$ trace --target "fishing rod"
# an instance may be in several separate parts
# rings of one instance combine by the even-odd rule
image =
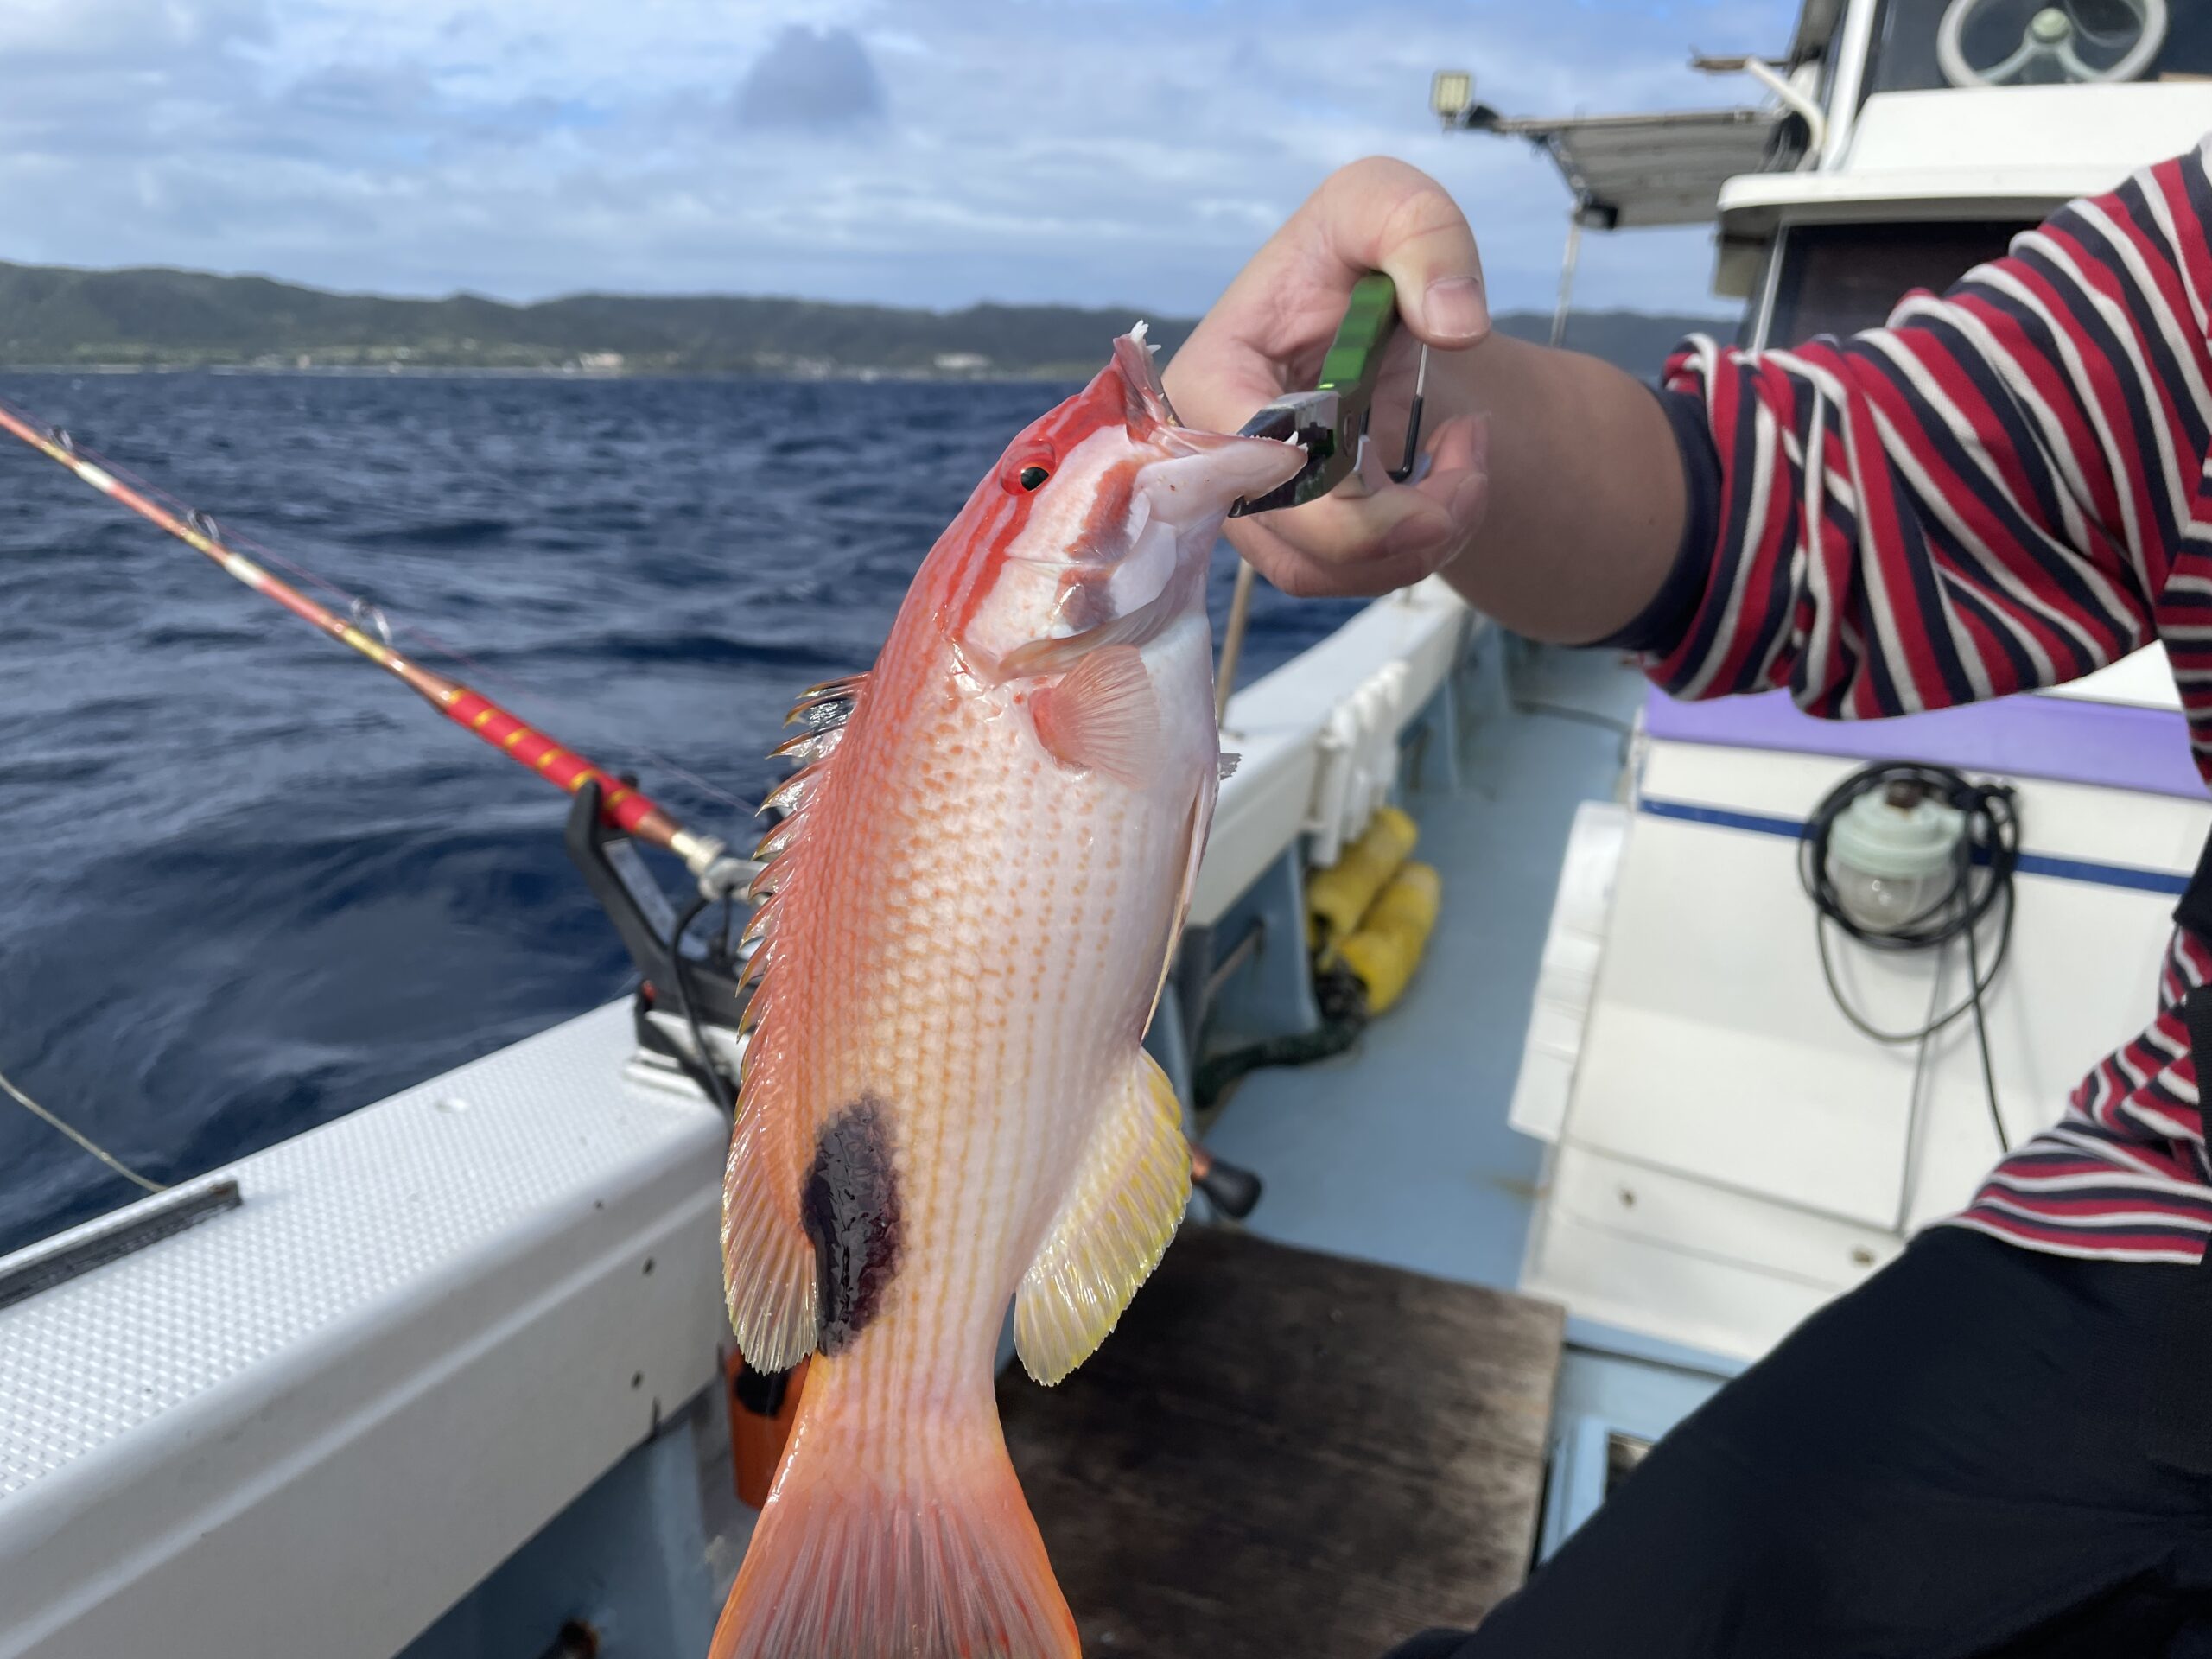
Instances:
[[[399,678],[446,718],[572,795],[595,787],[601,817],[624,834],[666,849],[683,861],[709,899],[725,897],[749,882],[758,866],[731,855],[724,841],[687,829],[664,808],[473,689],[408,658],[383,639],[311,599],[226,542],[213,519],[195,509],[173,512],[127,484],[83,453],[66,431],[40,423],[0,399],[0,429],[67,469],[86,483],[199,552],[238,581]]]
[[[227,543],[211,517],[190,507],[166,508],[99,464],[63,430],[45,426],[0,398],[0,429],[207,557],[237,580],[401,679],[444,716],[574,796],[568,835],[569,849],[645,976],[635,1014],[640,1042],[674,1061],[727,1111],[734,1108],[701,1027],[702,1016],[734,1027],[744,998],[730,963],[711,953],[704,963],[689,960],[681,950],[685,932],[708,904],[741,894],[761,866],[730,855],[724,842],[684,828],[668,810],[467,685],[412,662],[381,638],[308,597]],[[698,881],[699,897],[681,916],[658,914],[666,907],[608,854],[609,831],[661,846],[679,858]],[[1192,1143],[1192,1181],[1224,1215],[1239,1219],[1251,1212],[1261,1191],[1258,1177]],[[150,1192],[168,1190],[118,1160],[0,1077],[0,1089],[89,1152]],[[690,1054],[674,1046],[652,1026],[656,982],[669,987],[692,1043]]]

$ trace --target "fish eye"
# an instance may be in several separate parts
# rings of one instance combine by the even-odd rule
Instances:
[[[1009,494],[1035,493],[1049,480],[1059,458],[1050,442],[1037,440],[1021,444],[1014,454],[1006,458],[998,476],[1001,486]]]

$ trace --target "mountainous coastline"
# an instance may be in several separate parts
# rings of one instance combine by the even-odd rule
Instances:
[[[251,276],[228,276],[158,268],[105,271],[0,263],[0,367],[398,371],[431,369],[602,374],[733,374],[836,378],[870,375],[957,378],[1083,377],[1096,367],[1105,341],[1142,314],[1139,309],[982,304],[948,313],[775,297],[579,295],[522,306],[464,294],[434,301],[340,294]],[[1710,319],[1602,310],[1575,317],[1568,342],[1640,373],[1651,373],[1684,331],[1717,327]],[[1498,318],[1500,330],[1523,339],[1548,337],[1548,315],[1518,312]],[[1172,352],[1189,334],[1193,320],[1151,316],[1151,337]]]

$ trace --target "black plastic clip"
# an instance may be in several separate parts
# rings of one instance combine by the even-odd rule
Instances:
[[[711,1078],[701,1070],[715,1063],[702,1042],[700,1053],[666,1034],[650,1016],[655,1011],[687,1016],[699,1024],[735,1031],[750,992],[738,984],[735,964],[711,948],[705,958],[675,958],[677,912],[645,866],[632,838],[603,820],[599,786],[587,782],[575,793],[564,835],[564,847],[615,927],[642,978],[632,1008],[639,1046],[673,1060],[713,1101],[728,1101],[731,1084],[717,1071]]]

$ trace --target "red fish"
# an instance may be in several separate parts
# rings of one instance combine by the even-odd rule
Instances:
[[[753,1027],[726,1178],[723,1235],[730,1313],[741,1349],[756,1369],[778,1370],[814,1353],[786,1452],[714,1642],[715,1659],[1057,1659],[1079,1652],[1075,1627],[1007,1455],[994,1403],[994,1357],[1010,1300],[1020,1357],[1039,1382],[1057,1382],[1098,1346],[1167,1245],[1188,1201],[1189,1151],[1173,1090],[1141,1046],[1187,904],[1221,775],[1205,593],[1207,565],[1227,509],[1287,480],[1303,462],[1294,446],[1183,429],[1161,392],[1139,326],[1090,385],[1020,433],[923,563],[871,674],[810,691],[793,714],[803,732],[779,752],[807,763],[770,798],[791,812],[764,842]]]

